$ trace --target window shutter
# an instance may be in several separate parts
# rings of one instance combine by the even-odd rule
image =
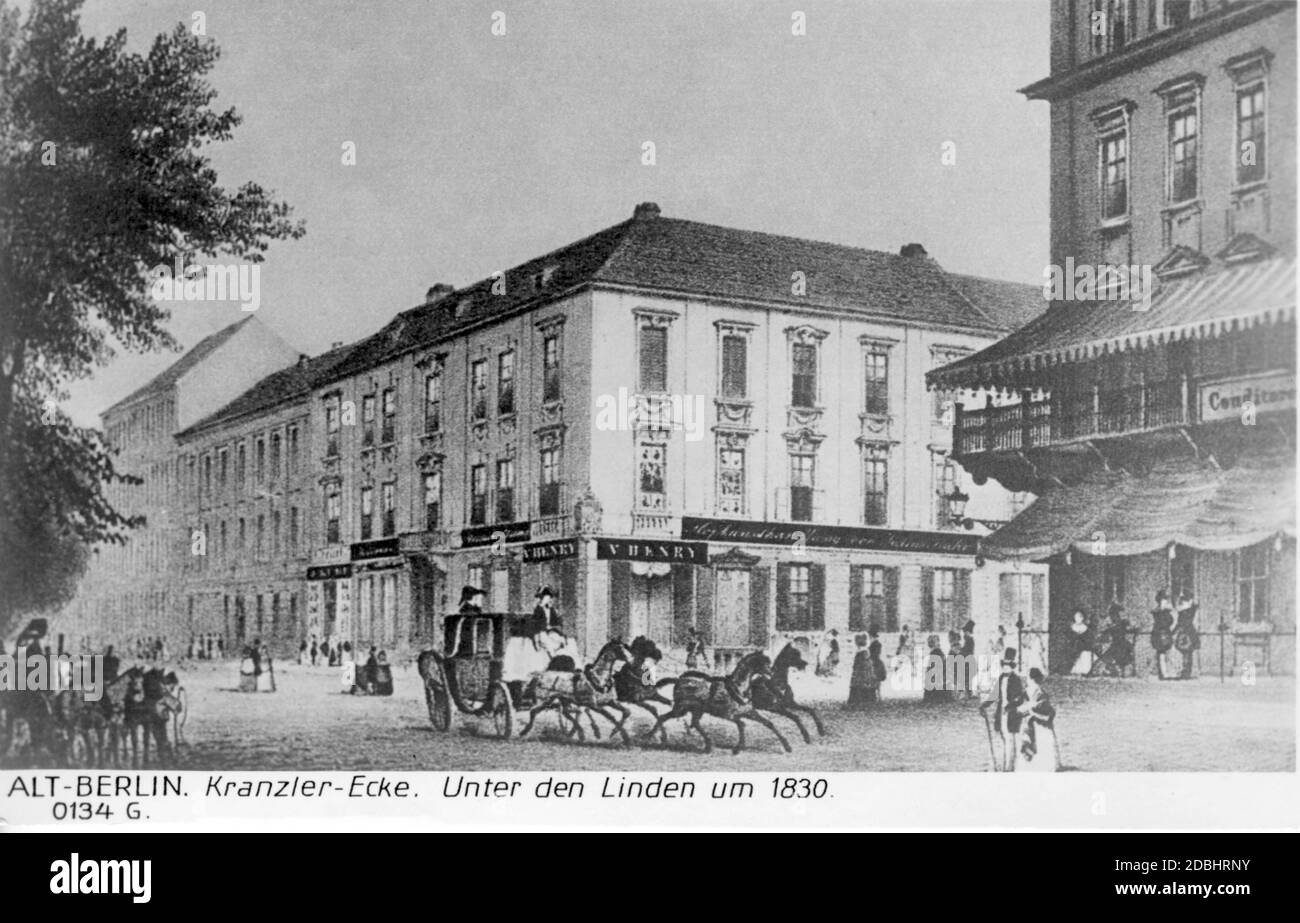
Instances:
[[[854,631],[861,631],[866,630],[863,608],[863,568],[859,566],[850,566],[849,593],[850,597],[849,630]]]
[[[967,570],[959,570],[955,572],[954,587],[956,623],[951,628],[960,630],[966,621],[972,617],[970,603],[970,583],[971,573]]]
[[[885,568],[884,579],[886,624],[882,626],[868,626],[869,629],[889,631],[897,631],[899,627],[898,598],[899,592],[899,569],[895,567]]]
[[[673,588],[673,607],[670,640],[670,644],[675,647],[680,647],[685,645],[689,629],[692,625],[692,612],[694,601],[695,568],[690,566],[674,567],[672,572]]]
[[[768,647],[770,641],[768,623],[768,569],[760,567],[750,570],[750,643],[762,650]]]
[[[825,629],[825,569],[824,565],[817,564],[810,567],[809,581],[810,599],[810,628],[817,629]]]
[[[920,626],[922,630],[930,631],[934,630],[934,568],[928,567],[921,567],[921,619]]]
[[[1047,620],[1046,603],[1046,577],[1042,575],[1033,575],[1032,580],[1032,612],[1030,623],[1035,627],[1045,626]]]
[[[791,623],[789,590],[790,584],[790,564],[777,564],[777,588],[776,629],[781,630],[788,630],[792,628]]]
[[[617,638],[629,643],[632,639],[627,636],[630,626],[630,589],[631,563],[626,561],[611,561],[609,565],[610,571],[609,605],[610,619],[610,639]]]
[[[713,609],[715,572],[713,568],[699,568],[696,588],[695,626],[706,644],[713,645]]]

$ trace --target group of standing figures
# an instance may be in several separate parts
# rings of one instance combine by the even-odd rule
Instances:
[[[1134,648],[1134,632],[1118,603],[1112,603],[1107,614],[1106,622],[1096,631],[1081,608],[1074,612],[1070,628],[1072,662],[1070,673],[1081,676],[1122,676],[1136,673],[1137,667]],[[1196,651],[1202,646],[1195,621],[1199,606],[1191,595],[1182,590],[1173,600],[1167,590],[1162,589],[1156,592],[1155,606],[1151,611],[1150,643],[1155,655],[1155,670],[1160,680],[1192,679]],[[1172,654],[1176,649],[1180,656],[1180,664],[1175,668]]]

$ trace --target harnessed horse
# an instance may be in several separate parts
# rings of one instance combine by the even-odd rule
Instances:
[[[820,737],[825,735],[824,724],[814,708],[796,703],[788,677],[791,668],[805,670],[808,665],[797,646],[788,642],[775,658],[770,675],[756,675],[752,684],[752,701],[754,708],[781,715],[793,721],[798,728],[806,744],[811,742],[811,737],[795,712],[804,712],[811,716]]]
[[[678,677],[674,685],[672,710],[657,718],[655,725],[642,736],[649,738],[658,730],[662,742],[667,743],[667,736],[663,726],[667,720],[690,716],[690,726],[704,738],[706,754],[713,749],[712,741],[699,722],[705,713],[733,722],[738,730],[738,741],[732,752],[737,755],[743,747],[745,738],[743,720],[752,720],[764,726],[776,736],[786,752],[792,752],[789,743],[772,722],[754,708],[751,696],[753,683],[756,677],[770,675],[773,661],[763,652],[753,652],[741,658],[729,676],[715,676],[691,670]]]
[[[591,712],[597,713],[613,724],[614,731],[620,734],[625,744],[631,744],[624,726],[631,712],[618,701],[614,680],[617,665],[628,660],[631,654],[622,642],[616,639],[605,643],[594,662],[577,671],[570,656],[554,657],[546,671],[533,680],[535,704],[529,711],[529,719],[518,736],[527,736],[539,714],[550,709],[556,709],[561,718],[572,722],[572,733],[576,733],[580,741],[584,739],[579,717],[585,714],[597,739],[601,735]],[[616,718],[611,709],[621,716]]]
[[[628,647],[631,657],[613,677],[618,701],[644,709],[657,720],[659,712],[646,703],[652,702],[671,706],[674,702],[658,691],[676,683],[676,678],[667,678],[652,684],[644,682],[646,660],[660,661],[662,654],[656,645],[644,636],[637,636]]]

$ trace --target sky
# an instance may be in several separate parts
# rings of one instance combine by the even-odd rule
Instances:
[[[346,0],[86,0],[84,32],[101,36],[124,27],[137,51],[181,20],[193,28],[196,9],[223,57],[210,76],[220,107],[234,106],[245,118],[232,140],[208,150],[225,186],[254,180],[290,204],[308,228],[305,238],[273,243],[261,268],[259,319],[301,352],[313,354],[374,332],[398,311],[419,303],[432,283],[467,284],[629,218],[636,202],[655,201],[667,216],[889,251],[915,240],[948,270],[1040,284],[1048,250],[1048,109],[1016,91],[1048,73],[1048,4],[1035,0],[786,0],[661,0],[619,3],[548,0]],[[76,383],[64,408],[83,425],[176,360],[176,353],[120,354],[91,380]],[[170,329],[184,347],[248,315],[231,302],[174,304]],[[795,11],[805,14],[806,35],[792,35]],[[646,141],[654,143],[654,165],[642,162]],[[347,142],[355,144],[355,164],[343,163]]]

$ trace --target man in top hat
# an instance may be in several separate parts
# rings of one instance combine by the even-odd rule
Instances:
[[[1021,728],[1022,718],[1019,708],[1027,699],[1023,683],[1015,671],[1017,651],[1009,647],[1004,650],[1001,662],[1001,672],[993,685],[992,698],[981,704],[980,708],[987,719],[987,710],[991,705],[994,709],[993,726],[1001,742],[1000,765],[995,765],[995,771],[1014,771],[1017,751],[1017,738]]]
[[[534,635],[549,631],[562,632],[562,620],[554,605],[554,595],[550,586],[542,586],[537,591],[535,595],[536,604],[532,614],[532,623],[530,627],[530,633]]]

